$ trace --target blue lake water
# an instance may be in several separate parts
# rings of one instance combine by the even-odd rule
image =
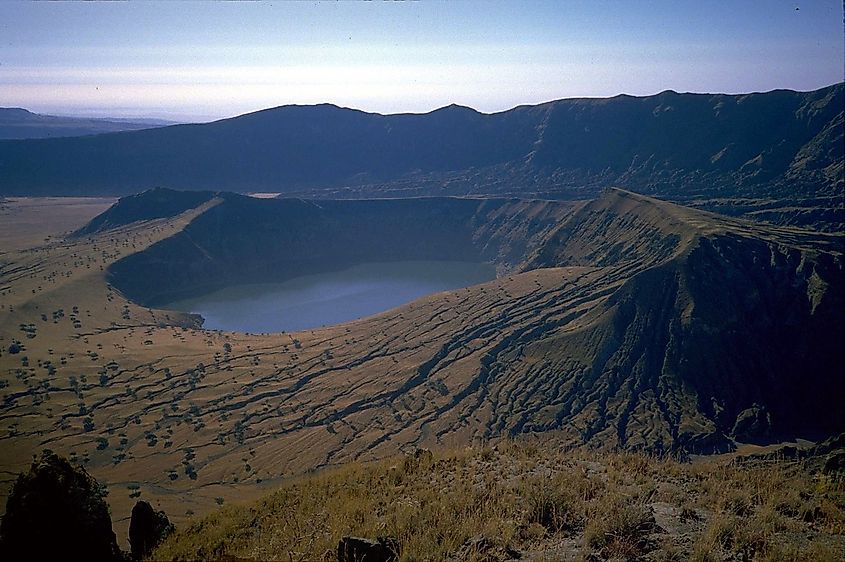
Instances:
[[[385,311],[428,294],[465,287],[495,279],[495,267],[489,264],[442,261],[374,263],[361,264],[341,271],[305,276],[278,283],[249,284],[232,286],[201,296],[170,303],[165,308],[199,314],[205,319],[204,328],[257,333],[301,330],[340,323]]]

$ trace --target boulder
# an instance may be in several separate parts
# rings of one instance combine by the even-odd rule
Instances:
[[[822,470],[825,474],[841,476],[845,474],[845,451],[841,450],[838,452],[831,453],[826,459]]]
[[[155,511],[149,503],[144,501],[138,501],[132,511],[129,529],[129,539],[132,558],[137,561],[146,558],[163,539],[175,529],[163,511]]]
[[[754,442],[765,441],[770,437],[772,422],[771,417],[766,408],[757,404],[755,404],[739,413],[733,426],[732,435],[736,440],[744,442]]]
[[[337,555],[338,562],[397,562],[400,550],[398,540],[391,537],[380,537],[375,540],[371,540],[357,537],[343,537],[338,544]]]
[[[0,528],[0,560],[86,560],[113,561],[124,560],[117,544],[105,498],[107,491],[81,467],[71,465],[69,461],[46,449],[39,459],[34,460],[28,473],[19,476],[10,493]]]
[[[423,448],[417,448],[412,452],[406,454],[403,460],[403,471],[409,474],[413,474],[422,467],[425,467],[429,465],[433,462],[433,454],[430,450]]]

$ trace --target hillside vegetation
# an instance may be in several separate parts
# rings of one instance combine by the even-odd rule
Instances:
[[[498,445],[435,455],[424,451],[372,464],[355,464],[294,480],[257,502],[228,506],[188,525],[170,537],[152,556],[159,560],[336,560],[335,548],[343,535],[398,538],[402,561],[597,560],[779,560],[834,561],[845,557],[845,489],[841,479],[820,472],[813,474],[802,463],[782,461],[737,464],[721,459],[689,465],[637,455],[560,451],[546,442],[505,442]]]
[[[438,198],[409,200],[345,201],[258,200],[229,194],[177,234],[111,265],[109,279],[128,298],[147,306],[230,283],[279,279],[371,261],[442,259],[495,262],[507,277],[483,288],[464,304],[477,315],[475,321],[464,313],[449,320],[439,351],[397,390],[352,402],[350,412],[375,409],[393,395],[433,403],[400,424],[450,434],[474,417],[481,437],[568,428],[575,440],[661,451],[710,452],[730,448],[730,438],[758,440],[790,438],[797,432],[818,438],[845,426],[845,415],[826,396],[841,396],[842,382],[831,367],[844,360],[835,333],[843,307],[842,237],[762,229],[615,189],[595,201],[580,205],[543,201]],[[549,287],[517,296],[508,288],[515,272],[534,272],[545,277]],[[429,322],[421,320],[383,332],[414,334],[415,341],[426,339]],[[445,318],[446,299],[436,298],[419,303],[429,318]],[[447,390],[455,385],[462,390],[432,397],[426,387],[440,370]],[[473,374],[457,383],[461,367]],[[385,429],[398,422],[380,417]],[[489,398],[494,408],[481,407]]]

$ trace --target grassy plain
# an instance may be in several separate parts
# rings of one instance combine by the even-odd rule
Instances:
[[[0,253],[27,248],[44,244],[55,238],[60,237],[80,227],[112,205],[117,199],[113,198],[63,197],[29,198],[25,197],[0,198]]]

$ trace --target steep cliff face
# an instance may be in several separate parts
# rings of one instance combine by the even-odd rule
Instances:
[[[839,329],[845,307],[843,296],[845,285],[841,245],[824,251],[729,233],[725,235],[701,239],[682,264],[681,278],[688,309],[677,318],[678,330],[676,348],[673,369],[684,383],[694,387],[699,398],[699,408],[710,417],[721,431],[741,441],[747,439],[778,439],[799,432],[816,437],[834,432],[845,426],[845,412],[837,405],[845,395],[845,382],[838,368],[845,360]]]
[[[842,319],[843,264],[840,254],[821,253],[730,233],[705,235],[695,240],[686,251],[664,263],[633,275],[594,312],[594,320],[575,337],[563,336],[556,346],[560,354],[576,356],[578,347],[590,346],[594,351],[583,364],[589,374],[581,377],[581,392],[594,397],[596,409],[584,422],[584,439],[626,447],[707,452],[729,448],[732,440],[760,442],[804,436],[817,438],[845,428],[845,415],[837,405],[845,395],[845,382],[836,368],[845,360],[836,326]]]
[[[600,177],[599,172],[611,175],[618,185],[635,186],[644,193],[659,193],[663,184],[672,185],[690,195],[700,194],[732,184],[740,191],[753,185],[765,184],[792,171],[792,180],[800,176],[799,169],[811,168],[835,171],[831,167],[842,160],[841,153],[831,141],[843,132],[840,122],[843,109],[842,86],[838,86],[800,95],[785,90],[739,96],[683,94],[668,91],[649,98],[619,97],[603,103],[593,103],[589,100],[551,106],[546,118],[532,163],[541,169],[580,171],[587,176]]]

